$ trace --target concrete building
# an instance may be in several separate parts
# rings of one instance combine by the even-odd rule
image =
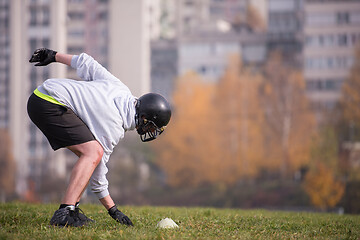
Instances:
[[[242,0],[236,1],[226,1],[205,0],[201,1],[178,1],[177,33],[178,45],[178,70],[180,75],[190,70],[195,71],[209,81],[217,81],[222,75],[228,63],[230,55],[239,54],[245,64],[258,64],[265,60],[266,54],[266,34],[263,32],[256,32],[247,25],[246,18],[248,9],[249,1]]]
[[[236,1],[230,0],[221,1],[211,0],[202,0],[198,1],[190,0],[179,0],[177,1],[163,1],[161,5],[161,17],[160,35],[159,39],[153,39],[151,46],[151,69],[152,91],[158,92],[171,99],[172,92],[175,84],[176,78],[189,71],[195,71],[206,80],[212,82],[218,81],[223,74],[229,62],[229,56],[236,54],[240,55],[245,64],[257,65],[263,62],[266,56],[266,33],[253,31],[245,25],[248,6],[252,1],[240,0]],[[260,1],[258,5],[265,6],[264,1]],[[239,25],[235,29],[234,25],[240,22],[244,23]],[[175,12],[176,19],[172,17]]]
[[[246,31],[239,33],[232,32],[230,33],[220,33],[216,32],[183,38],[178,43],[179,54],[178,58],[178,70],[180,75],[188,71],[195,71],[209,81],[218,81],[223,74],[229,62],[229,57],[235,54],[239,54],[244,64],[247,64],[255,66],[261,64],[266,58],[266,33],[254,33]]]
[[[291,61],[293,65],[301,70],[303,61],[302,62],[303,30],[303,0],[268,0],[268,10],[267,45],[268,51],[281,51],[286,59],[287,61]]]
[[[109,5],[109,47],[112,51],[109,51],[109,70],[129,87],[133,95],[138,97],[150,91],[150,38],[148,26],[149,26],[149,0],[120,1],[116,0],[110,0]]]
[[[127,85],[135,96],[139,96],[144,93],[150,91],[150,72],[149,68],[150,52],[150,33],[154,38],[159,35],[158,25],[155,24],[159,16],[158,6],[159,1],[138,0],[134,1],[98,0],[67,0],[67,52],[71,54],[78,54],[82,52],[86,52],[92,56],[100,63],[107,68],[117,77]],[[73,78],[77,78],[75,71],[69,68],[68,71],[68,77]]]
[[[307,92],[310,99],[315,110],[333,109],[340,96],[342,83],[348,75],[354,60],[354,48],[360,41],[360,1],[346,0],[334,0],[330,1],[310,0],[305,1],[305,13],[304,32],[305,38],[303,54],[304,56],[304,73],[307,84]]]
[[[1,8],[0,15],[3,18],[1,22],[1,29],[2,33],[0,38],[3,45],[1,49],[5,55],[1,55],[0,64],[0,76],[5,77],[0,81],[0,85],[1,99],[1,108],[0,112],[3,117],[1,119],[2,125],[9,130],[12,141],[12,150],[17,166],[17,177],[16,190],[19,195],[23,195],[27,191],[29,181],[38,182],[45,173],[52,173],[56,175],[65,175],[65,161],[60,161],[63,157],[63,151],[54,153],[40,131],[31,123],[27,115],[26,106],[28,98],[32,91],[47,78],[52,76],[65,77],[65,68],[59,65],[55,65],[50,67],[36,68],[27,62],[34,49],[41,47],[47,47],[65,51],[66,42],[65,39],[65,8],[66,4],[65,0],[57,1],[52,3],[49,1],[40,1],[2,0],[0,3]],[[2,57],[7,56],[6,62]],[[53,161],[48,161],[49,157]]]
[[[176,32],[177,38],[181,38],[183,36],[188,36],[192,34],[197,34],[200,32],[210,32],[218,30],[218,24],[222,24],[220,23],[223,22],[230,24],[239,21],[244,22],[246,17],[246,12],[249,1],[245,0],[236,0],[238,1],[228,0],[221,1],[213,0],[178,0],[176,3],[177,14],[176,19]]]
[[[7,128],[9,123],[10,107],[9,95],[10,89],[10,64],[9,60],[10,56],[10,17],[11,19],[10,12],[10,1],[0,1],[0,128]]]
[[[160,0],[159,10],[160,14],[157,24],[159,25],[159,34],[158,38],[152,38],[152,40],[155,40],[160,38],[163,39],[174,39],[176,36],[176,14],[177,10],[176,5],[176,1]]]
[[[178,53],[177,42],[174,40],[157,40],[151,42],[151,91],[158,93],[162,95],[171,102],[172,95],[174,88],[175,81],[178,76],[178,62],[177,64],[178,57]]]
[[[52,77],[61,78],[77,78],[75,72],[61,64],[54,64],[44,67],[35,67],[27,61],[36,48],[45,47],[72,54],[87,52],[116,75],[132,90],[133,94],[137,96],[150,90],[149,63],[149,24],[148,19],[149,2],[144,0],[133,1],[99,0],[0,0],[0,126],[9,129],[13,147],[12,151],[18,167],[17,178],[17,192],[20,196],[27,191],[29,181],[35,183],[35,187],[39,188],[42,179],[46,174],[55,177],[65,177],[69,166],[73,164],[74,156],[67,156],[67,150],[59,150],[54,152],[43,135],[29,119],[26,110],[27,100],[32,91],[45,80]]]
[[[78,54],[82,52],[85,52],[92,56],[100,63],[107,68],[109,64],[108,52],[109,54],[109,0],[103,0],[99,1],[87,0],[78,1],[72,0],[67,0],[67,52],[70,54]],[[77,78],[75,71],[68,67],[68,77]]]

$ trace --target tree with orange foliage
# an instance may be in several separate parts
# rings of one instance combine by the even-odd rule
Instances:
[[[197,74],[189,73],[180,78],[174,96],[174,112],[171,125],[164,136],[154,145],[158,154],[158,163],[167,175],[168,183],[173,186],[191,186],[195,187],[205,183],[216,184],[232,184],[242,179],[255,178],[264,168],[276,171],[280,168],[284,175],[290,174],[309,162],[309,148],[313,123],[312,116],[307,108],[307,103],[304,93],[304,81],[301,75],[284,67],[282,59],[276,54],[267,65],[267,76],[265,80],[259,75],[254,73],[250,68],[243,66],[238,56],[232,57],[224,75],[217,84],[205,83]]]
[[[167,130],[165,135],[154,144],[158,154],[158,165],[166,171],[168,183],[172,186],[197,186],[203,183],[220,180],[218,170],[221,164],[219,153],[216,143],[219,132],[216,131],[215,117],[216,113],[213,108],[214,84],[205,83],[196,73],[187,73],[178,80],[177,88],[173,97],[174,111],[171,126]]]
[[[306,174],[304,186],[305,190],[309,196],[313,205],[322,209],[325,210],[330,207],[334,207],[341,199],[343,195],[344,191],[344,185],[334,177],[334,173],[331,168],[327,167],[324,163],[319,162],[316,167],[316,168]]]
[[[11,153],[11,146],[10,137],[7,131],[3,129],[0,129],[0,184],[0,197],[4,200],[8,194],[9,196],[15,192],[15,174],[16,168],[15,161]]]
[[[265,118],[266,126],[264,130],[266,140],[266,156],[268,156],[268,169],[280,169],[281,177],[287,177],[292,175],[295,170],[309,162],[310,144],[315,125],[313,114],[309,109],[308,102],[305,93],[305,82],[301,73],[293,68],[283,60],[281,53],[277,52],[272,52],[264,68],[264,75],[265,79],[262,86],[262,95],[261,97],[265,114]]]
[[[207,183],[219,185],[226,184],[232,184],[242,178],[253,177],[258,173],[259,165],[264,157],[262,149],[263,143],[262,133],[263,115],[260,108],[258,89],[261,80],[260,76],[254,74],[242,65],[238,56],[231,57],[229,66],[218,85],[203,82],[198,75],[191,73],[184,75],[179,81],[174,97],[174,112],[171,127],[158,143],[154,143],[159,157],[158,163],[166,172],[169,184],[173,186],[190,186],[194,187]]]
[[[242,178],[252,178],[256,176],[262,164],[264,156],[263,148],[264,142],[263,134],[262,130],[264,125],[264,115],[259,100],[259,86],[262,80],[261,76],[252,72],[250,68],[243,66],[239,56],[236,55],[231,57],[228,67],[224,75],[219,82],[217,90],[216,107],[217,111],[218,123],[221,128],[221,135],[219,136],[220,144],[220,148],[222,151],[222,169],[223,177],[227,179],[227,182],[232,183]]]
[[[322,209],[325,209],[329,207],[334,207],[341,199],[344,193],[345,186],[339,179],[339,164],[338,145],[334,129],[330,127],[323,127],[313,141],[311,155],[312,160],[309,164],[309,170],[306,175],[303,184],[305,191],[310,198],[313,205]]]

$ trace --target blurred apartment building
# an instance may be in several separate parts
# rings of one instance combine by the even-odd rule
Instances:
[[[280,49],[288,62],[304,73],[307,92],[313,109],[321,115],[321,111],[333,108],[340,97],[341,87],[349,72],[354,60],[354,48],[360,41],[360,0],[268,0],[262,7],[266,7],[266,14],[261,14],[266,24],[266,32],[255,31],[244,24],[247,8],[251,5],[259,4],[259,1],[205,0],[179,0],[173,2],[176,13],[173,26],[175,30],[174,39],[177,51],[169,44],[173,56],[177,56],[177,72],[174,76],[180,75],[189,70],[197,72],[206,79],[214,81],[222,75],[227,63],[227,56],[232,53],[238,53],[245,64],[261,64],[266,58],[269,52]],[[161,53],[166,55],[166,49],[158,50],[158,45],[165,46],[152,41],[152,59],[162,59]],[[153,85],[159,86],[156,82],[158,78],[153,76],[157,74],[152,72]],[[158,67],[153,69],[163,71]],[[167,76],[172,76],[168,72]],[[169,61],[165,64],[170,65]]]
[[[268,51],[275,50],[281,50],[287,59],[303,72],[305,78],[307,94],[311,104],[317,115],[317,119],[321,121],[322,112],[334,108],[340,96],[342,83],[348,75],[354,60],[354,52],[355,47],[360,41],[360,1],[356,0],[269,0],[268,7],[268,39],[267,41]]]
[[[32,91],[45,80],[52,77],[59,78],[77,78],[74,70],[61,64],[52,64],[46,67],[35,67],[27,62],[35,48],[46,47],[59,51],[74,54],[86,52],[112,71],[117,72],[121,68],[121,73],[129,78],[119,78],[127,84],[131,85],[131,90],[137,95],[149,91],[149,57],[144,49],[149,46],[148,34],[143,35],[144,29],[147,25],[148,0],[127,1],[103,0],[0,0],[0,127],[8,129],[12,140],[13,154],[17,165],[16,190],[19,195],[24,194],[28,189],[30,181],[37,189],[50,176],[60,179],[65,177],[68,166],[73,164],[76,158],[66,150],[53,151],[43,135],[28,118],[26,108],[27,100]],[[118,66],[125,62],[127,66]],[[119,41],[119,38],[127,43]],[[144,48],[139,48],[140,44]],[[133,67],[129,67],[130,63]]]
[[[85,52],[92,56],[100,63],[107,68],[109,64],[108,54],[109,30],[109,1],[107,0],[96,1],[82,0],[68,0],[66,10],[67,25],[66,23],[67,33],[66,32],[67,39],[67,52],[70,54],[77,54]],[[76,73],[72,68],[68,68],[68,77],[77,78]]]
[[[348,77],[349,71],[354,61],[355,46],[360,44],[360,1],[356,0],[334,0],[330,1],[308,0],[304,3],[304,33],[303,52],[304,66],[303,70],[307,85],[307,92],[315,110],[332,109],[340,97],[341,88],[343,81]]]
[[[291,62],[294,67],[301,69],[302,67],[303,31],[303,0],[268,0],[268,6],[267,45],[267,49],[269,52],[274,51],[281,51],[288,62]]]
[[[178,70],[180,74],[190,70],[194,70],[210,81],[217,81],[223,74],[229,60],[229,55],[239,54],[244,64],[249,64],[258,65],[265,59],[266,53],[266,37],[264,29],[258,30],[249,26],[247,19],[247,13],[251,3],[250,1],[244,0],[234,1],[230,0],[218,1],[214,0],[194,1],[188,1],[178,1],[178,15],[177,19],[178,45],[179,54],[178,61]]]
[[[65,168],[62,160],[64,156],[62,150],[55,154],[51,151],[49,145],[46,140],[33,124],[30,124],[26,109],[27,98],[36,87],[45,79],[55,75],[59,77],[65,77],[65,70],[62,66],[56,65],[46,68],[33,68],[28,62],[33,50],[39,47],[49,47],[63,51],[65,50],[65,30],[62,25],[65,20],[65,16],[60,12],[65,10],[63,1],[57,1],[50,5],[48,1],[38,1],[0,0],[1,36],[1,50],[0,85],[1,99],[0,103],[1,127],[8,128],[13,143],[11,143],[13,155],[16,161],[17,169],[16,178],[17,180],[16,189],[18,193],[25,193],[27,189],[30,180],[34,182],[38,181],[40,176],[55,171],[59,174],[64,174]],[[45,158],[51,158],[55,161],[44,162]]]
[[[8,126],[9,122],[10,114],[10,106],[9,102],[10,102],[9,96],[10,86],[10,61],[9,63],[10,51],[9,47],[10,45],[10,1],[0,1],[0,127],[4,128]]]
[[[264,31],[254,31],[246,25],[246,13],[251,1],[243,0],[234,1],[230,0],[216,1],[218,0],[176,0],[160,5],[162,16],[159,20],[160,28],[160,34],[159,38],[153,40],[151,44],[151,64],[152,68],[151,75],[152,89],[170,97],[177,77],[189,71],[195,71],[207,81],[217,81],[222,75],[229,61],[231,55],[238,54],[242,59],[245,64],[259,65],[266,58],[266,35]]]

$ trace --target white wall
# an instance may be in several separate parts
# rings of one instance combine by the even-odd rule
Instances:
[[[148,9],[147,0],[134,0],[130,1],[126,0],[110,0],[109,13],[110,20],[109,37],[110,42],[109,51],[109,70],[124,83],[129,87],[133,95],[138,97],[150,91],[150,48],[148,24]]]

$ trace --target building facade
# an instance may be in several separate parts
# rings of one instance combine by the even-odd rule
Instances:
[[[340,97],[342,83],[347,78],[354,61],[354,52],[356,45],[360,43],[360,1],[346,0],[334,0],[330,1],[310,0],[306,0],[304,7],[305,16],[304,23],[304,48],[303,52],[304,60],[304,74],[307,85],[307,92],[315,110],[333,109]]]
[[[109,15],[110,19],[109,24],[109,49],[111,49],[108,54],[109,60],[109,70],[117,77],[129,87],[133,95],[138,97],[150,91],[150,50],[149,17],[149,0],[124,1],[110,0],[109,5]]]
[[[10,1],[6,0],[2,0],[0,3],[0,127],[4,128],[8,127],[9,122],[10,108],[9,96],[10,88],[10,64],[9,60],[10,56],[10,17],[11,19],[10,10]]]
[[[54,65],[54,66],[43,68],[36,68],[27,62],[35,48],[44,47],[65,50],[65,44],[64,39],[66,34],[64,30],[65,18],[65,1],[57,1],[50,5],[51,1],[27,1],[15,0],[11,1],[3,0],[0,3],[4,10],[0,14],[4,19],[0,24],[6,28],[1,29],[2,33],[0,38],[5,40],[2,50],[7,59],[1,59],[0,62],[7,68],[0,68],[1,82],[0,90],[1,94],[1,108],[0,112],[4,112],[3,116],[1,120],[2,126],[8,129],[11,137],[12,143],[11,143],[13,155],[17,166],[16,181],[16,191],[20,196],[27,192],[30,181],[31,182],[39,183],[43,175],[52,172],[57,175],[61,175],[65,173],[65,162],[57,160],[64,158],[62,150],[54,154],[42,133],[29,121],[26,108],[27,100],[34,89],[46,79],[52,76],[65,77],[65,72],[63,67]],[[50,158],[55,161],[49,161],[44,165],[45,160]]]
[[[288,62],[291,62],[294,67],[301,69],[302,67],[303,32],[303,0],[268,0],[268,13],[267,42],[267,48],[269,52],[274,51],[281,51]]]
[[[177,61],[178,57],[178,53],[177,42],[174,40],[165,39],[161,40],[151,41],[151,91],[158,93],[162,95],[171,102],[172,100],[172,94],[175,86],[174,86],[176,79],[178,76],[178,65]]]
[[[0,126],[8,129],[12,140],[12,150],[17,166],[17,192],[21,197],[28,191],[30,185],[40,188],[47,176],[51,176],[55,179],[66,178],[68,169],[73,165],[75,158],[68,150],[53,151],[44,136],[30,120],[27,115],[26,105],[29,96],[35,88],[48,78],[77,78],[75,71],[61,64],[54,64],[44,67],[36,67],[28,61],[34,50],[38,48],[45,47],[66,53],[75,54],[86,52],[91,55],[129,86],[134,95],[146,92],[150,90],[149,63],[149,42],[148,33],[143,35],[147,19],[148,1],[143,0],[123,2],[111,0],[0,0]],[[126,14],[119,14],[120,9],[125,12],[130,8],[138,15]],[[122,63],[121,72],[117,71]],[[121,15],[127,18],[116,18]],[[108,49],[113,49],[112,54]],[[116,9],[110,11],[111,7]]]

